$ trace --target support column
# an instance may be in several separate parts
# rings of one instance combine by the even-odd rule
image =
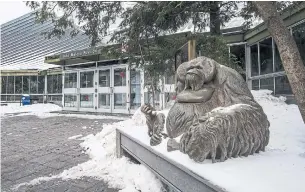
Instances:
[[[44,98],[44,103],[47,103],[48,92],[47,91],[47,83],[48,85],[47,80],[47,74],[43,77],[45,77],[45,81],[44,84],[45,82],[44,91],[44,95],[43,98],[44,96],[43,100]]]

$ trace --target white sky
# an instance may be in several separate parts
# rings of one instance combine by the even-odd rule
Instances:
[[[0,23],[1,25],[7,22],[17,18],[27,13],[31,12],[31,9],[25,5],[25,2],[21,1],[17,1],[7,0],[5,1],[0,1]]]

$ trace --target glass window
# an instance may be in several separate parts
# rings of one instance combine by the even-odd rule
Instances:
[[[13,95],[7,95],[7,101],[15,101],[15,96]]]
[[[15,76],[15,94],[21,94],[22,92],[22,76]]]
[[[87,72],[81,72],[80,75],[80,87],[83,88],[89,88],[93,87],[94,83],[93,84],[94,80],[94,71],[89,71]]]
[[[230,58],[234,60],[242,69],[246,70],[245,63],[245,45],[243,44],[239,45],[236,45],[230,46]]]
[[[250,48],[251,56],[250,54],[251,60],[251,76],[255,76],[258,75],[258,47],[256,43],[254,46],[253,44]]]
[[[282,76],[278,77],[275,77],[275,92],[276,96],[278,94],[292,94],[292,92],[287,76]]]
[[[54,103],[58,105],[61,105],[62,103],[62,95],[48,95],[47,101],[50,103]]]
[[[80,107],[83,108],[93,108],[93,94],[81,94],[80,97]]]
[[[110,94],[99,94],[99,108],[110,109]]]
[[[53,93],[58,93],[59,92],[58,87],[59,87],[58,84],[58,75],[53,75]]]
[[[145,92],[144,95],[144,103],[147,104],[148,104],[148,103],[152,105],[153,103],[153,96],[151,92]],[[160,101],[160,93],[158,92],[156,92],[155,97],[155,106],[158,107],[159,107]]]
[[[135,109],[141,106],[141,76],[140,71],[132,70],[130,72],[131,88],[131,92],[130,90],[131,95],[130,100],[130,107],[131,109]]]
[[[167,74],[169,75],[165,75],[165,84],[175,84],[175,74]]]
[[[275,70],[276,72],[280,71],[284,71],[284,70],[281,60],[280,56],[276,43],[274,43],[275,58]]]
[[[23,76],[23,92],[21,93],[25,94],[29,94],[29,83],[30,79],[29,78],[31,77],[27,76]]]
[[[272,77],[273,78],[260,79],[260,89],[265,89],[270,90],[274,92],[274,78]]]
[[[110,87],[110,69],[106,69],[108,70],[99,70],[99,87]]]
[[[1,95],[1,101],[6,101],[7,97],[6,95]]]
[[[119,69],[114,69],[114,86],[126,86],[126,68],[117,68]]]
[[[62,93],[62,85],[63,87],[62,82],[62,74],[58,74],[58,85],[57,83],[58,87],[58,92],[56,93]]]
[[[77,96],[75,95],[65,94],[64,97],[64,106],[67,107],[77,107]]]
[[[30,76],[30,93],[33,94],[37,94],[38,88],[37,76]]]
[[[2,94],[6,94],[7,80],[7,76],[2,76],[1,79],[1,92]]]
[[[76,87],[77,83],[77,73],[66,73],[65,76],[64,88],[76,88],[77,86]]]
[[[43,94],[44,93],[45,83],[45,76],[38,76],[38,92],[39,94]]]
[[[48,93],[54,93],[53,90],[54,87],[53,82],[53,75],[48,75],[47,78],[47,89]]]
[[[114,108],[117,109],[125,109],[126,107],[126,94],[124,93],[115,93],[114,96]]]
[[[305,64],[305,53],[304,55],[305,51],[305,22],[302,23],[292,28],[292,33],[295,40],[300,53],[303,61],[304,66]]]
[[[14,94],[14,76],[8,76],[7,83],[7,94]]]
[[[273,62],[272,45],[272,38],[268,38],[263,41],[259,42],[260,50],[260,73],[261,75],[271,73],[273,72]]]
[[[252,80],[252,90],[259,90],[259,80]]]

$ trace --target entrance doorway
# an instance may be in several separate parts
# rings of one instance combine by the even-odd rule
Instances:
[[[128,89],[129,85],[129,71],[127,65],[120,65],[118,66],[110,66],[106,67],[98,68],[98,73],[97,104],[97,112],[122,113],[129,113],[130,90]]]

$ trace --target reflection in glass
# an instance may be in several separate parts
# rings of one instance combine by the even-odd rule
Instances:
[[[252,80],[252,90],[259,90],[259,80]]]
[[[23,94],[29,94],[29,76],[23,76]]]
[[[1,92],[2,94],[6,94],[6,89],[7,85],[6,87],[7,83],[7,76],[2,76],[1,79]]]
[[[45,77],[43,76],[38,76],[38,92],[39,94],[43,94],[44,93],[45,83]]]
[[[137,71],[133,69],[133,70],[130,71],[131,91],[130,90],[131,95],[130,98],[130,107],[131,109],[135,109],[141,106],[141,78],[140,71]]]
[[[110,87],[110,69],[106,69],[108,70],[100,70],[99,73],[99,86],[102,87]]]
[[[245,57],[245,44],[240,44],[242,45],[236,45],[230,46],[230,58],[234,60],[236,64],[237,63],[244,71],[245,72],[246,72]]]
[[[58,93],[62,93],[62,74],[58,74]]]
[[[54,84],[52,83],[54,83],[53,79],[53,75],[48,75],[47,78],[47,89],[48,93],[54,93],[53,88],[54,88]]]
[[[22,92],[22,76],[15,76],[15,94],[21,94]]]
[[[15,96],[13,95],[7,95],[7,101],[15,101]]]
[[[151,92],[147,93],[149,92],[145,92],[144,95],[144,102],[145,104],[149,104],[153,105],[153,94]],[[155,106],[158,110],[160,108],[158,108],[160,105],[160,92],[156,92],[155,97]]]
[[[83,108],[93,108],[93,94],[81,94],[80,97],[80,107]]]
[[[37,76],[30,76],[30,93],[33,94],[37,94],[38,83],[37,85],[38,82],[37,81]]]
[[[292,33],[295,40],[300,54],[303,61],[304,66],[305,64],[305,53],[304,55],[305,51],[305,22],[302,23],[292,28]]]
[[[278,94],[288,94],[288,95],[292,94],[292,92],[287,76],[282,76],[278,77],[275,77],[275,92],[276,96]]]
[[[7,96],[5,95],[1,95],[1,101],[6,101],[7,100]]]
[[[251,76],[255,76],[258,75],[258,48],[256,43],[254,46],[253,44],[250,48],[251,54]]]
[[[58,91],[58,75],[53,75],[53,92],[51,93],[58,93],[59,89]]]
[[[260,80],[260,89],[264,89],[271,90],[274,94],[274,79],[272,76],[271,78],[261,79]]]
[[[280,71],[284,71],[284,70],[281,60],[279,52],[276,44],[274,43],[275,58],[275,70],[276,72]]]
[[[173,74],[171,75],[169,74],[165,76],[165,84],[175,84],[175,75]]]
[[[89,88],[93,87],[94,77],[94,71],[88,71],[86,72],[81,72],[80,75],[80,87],[83,88]]]
[[[110,94],[99,94],[99,108],[108,109],[110,109]]]
[[[114,108],[117,109],[125,109],[126,107],[126,94],[124,93],[115,93],[114,96]]]
[[[126,69],[124,68],[117,68],[119,69],[114,69],[114,86],[126,86]]]
[[[77,107],[77,96],[75,95],[65,94],[64,97],[64,106],[67,107]]]
[[[7,87],[7,94],[14,94],[14,76],[8,76]]]
[[[77,83],[77,73],[65,73],[64,75],[65,77],[64,88],[76,88],[77,86],[76,87]]]
[[[272,38],[268,38],[261,42],[259,42],[260,50],[260,72],[261,76],[263,74],[272,73],[273,71],[273,63],[272,46]]]

